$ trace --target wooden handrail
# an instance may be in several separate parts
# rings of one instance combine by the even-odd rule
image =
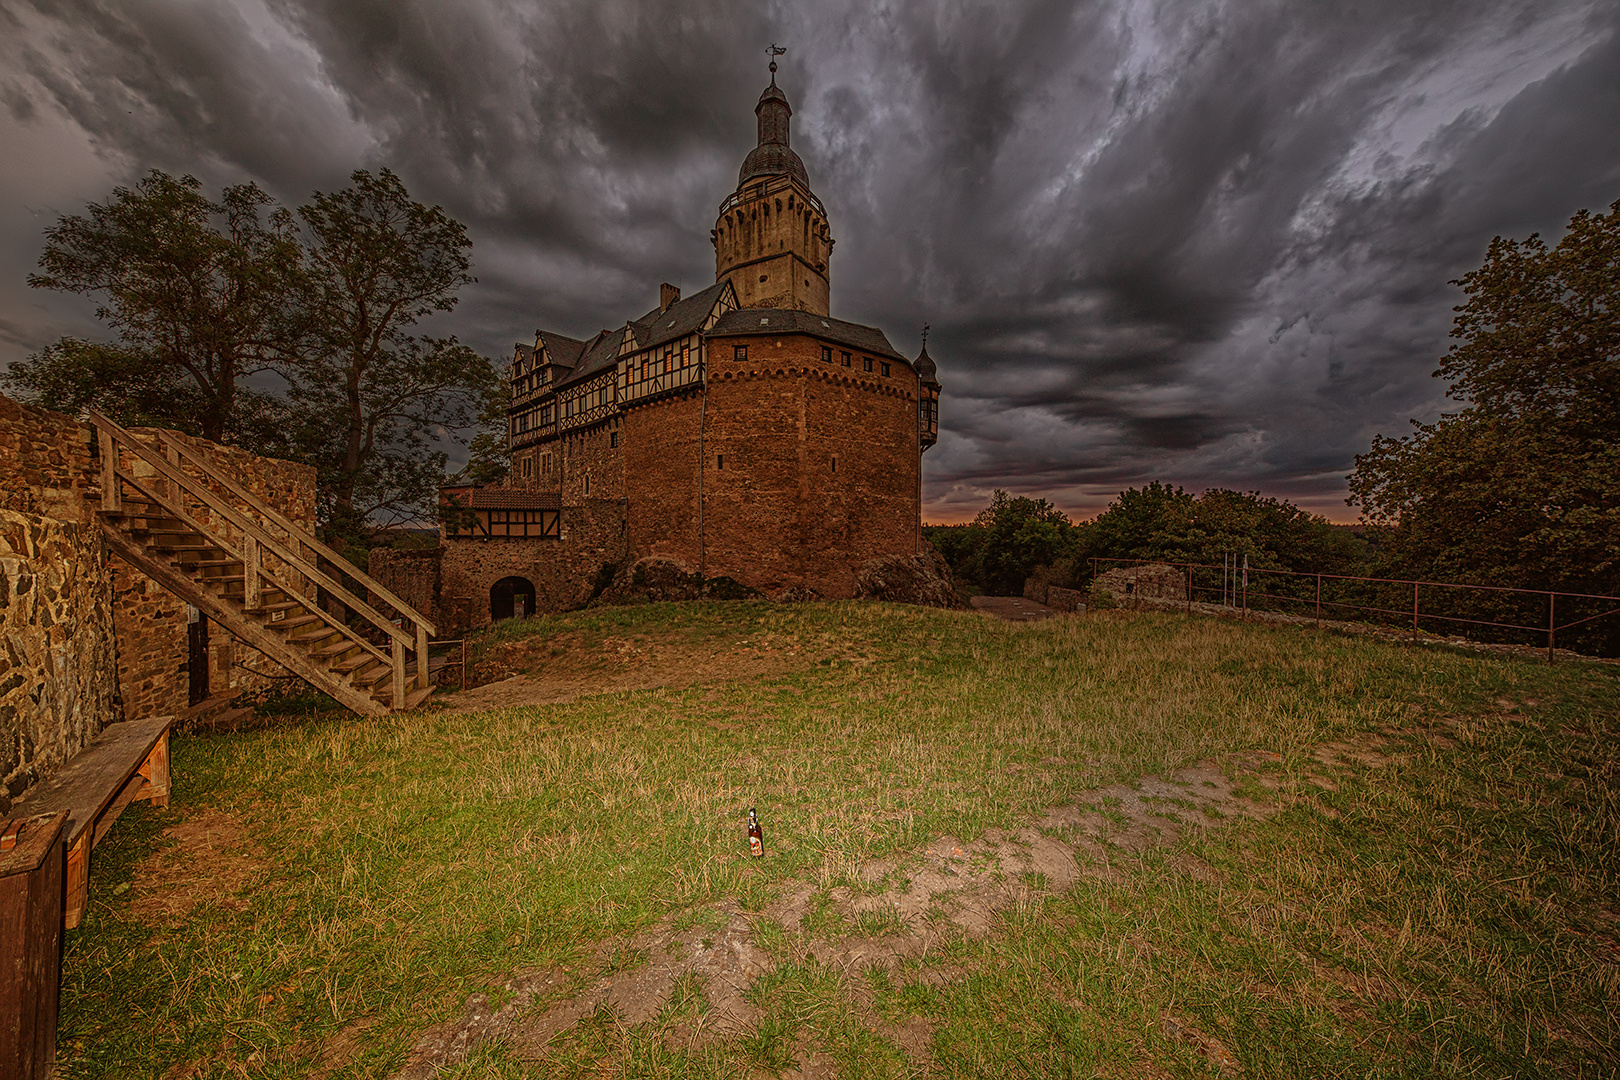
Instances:
[[[219,471],[203,457],[188,447],[170,432],[159,429],[157,433],[164,444],[195,465],[209,478],[225,487],[229,492],[288,532],[290,542],[296,541],[324,556],[339,566],[340,571],[362,583],[366,588],[426,631],[430,638],[436,631],[432,623],[388,590],[354,566],[340,554],[320,541],[314,535],[261,500]]]
[[[232,523],[246,536],[251,536],[267,547],[281,560],[324,587],[340,601],[406,647],[415,647],[415,637],[353,595],[340,583],[293,551],[251,518],[235,509],[226,501],[149,448],[125,429],[93,410],[89,410],[89,419],[100,431],[110,436],[113,443],[125,445],[138,457]],[[114,487],[118,483],[115,468]]]
[[[196,531],[228,554],[238,555],[229,543],[185,512],[183,507],[157,494],[133,476],[119,469],[115,469],[114,478],[123,480],[187,526]],[[294,592],[289,587],[281,590],[306,609],[376,658],[384,662],[390,662],[390,656],[326,611],[314,600]],[[244,557],[244,593],[248,581],[253,580],[254,575]],[[244,546],[257,543],[250,537],[245,539]],[[245,608],[256,606],[244,603]],[[277,582],[279,587],[287,584]]]

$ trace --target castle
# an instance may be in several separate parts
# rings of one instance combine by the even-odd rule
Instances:
[[[742,162],[737,187],[722,203],[711,236],[716,262],[715,283],[690,297],[664,283],[657,306],[621,326],[582,340],[542,330],[514,351],[508,424],[511,474],[501,486],[447,488],[443,499],[463,512],[446,514],[430,598],[422,581],[406,598],[451,625],[472,626],[497,618],[575,607],[604,585],[605,575],[641,559],[664,559],[704,578],[728,577],[774,597],[851,598],[861,565],[886,556],[910,557],[920,552],[920,457],[937,439],[940,385],[925,346],[915,361],[895,350],[881,330],[833,318],[828,307],[833,241],[827,215],[788,136],[792,109],[771,64],[771,82],[757,102],[758,144]],[[383,581],[407,582],[384,566]]]

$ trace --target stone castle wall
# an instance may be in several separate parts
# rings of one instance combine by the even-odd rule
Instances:
[[[107,723],[118,719],[109,569],[87,495],[94,472],[90,432],[72,418],[0,398],[0,815],[21,793],[76,752]]]

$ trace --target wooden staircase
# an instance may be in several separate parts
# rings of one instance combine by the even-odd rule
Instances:
[[[88,416],[98,431],[101,463],[101,528],[111,551],[174,595],[190,604],[245,642],[353,710],[370,716],[414,708],[431,693],[427,656],[433,625],[306,530],[251,494],[170,433],[159,431],[157,449],[95,411]],[[340,617],[317,601],[317,587],[344,612]],[[357,581],[368,598],[355,597],[341,579]],[[372,600],[393,612],[390,616],[375,609]],[[120,462],[127,454],[131,470]]]

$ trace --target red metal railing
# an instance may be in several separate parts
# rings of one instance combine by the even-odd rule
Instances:
[[[1099,567],[1108,564],[1135,566],[1161,565],[1179,570],[1189,613],[1196,593],[1220,593],[1220,605],[1240,609],[1246,617],[1253,601],[1269,604],[1296,604],[1312,606],[1318,627],[1322,622],[1324,607],[1331,613],[1349,610],[1385,623],[1398,618],[1403,625],[1409,617],[1411,633],[1417,634],[1424,620],[1545,635],[1548,661],[1552,663],[1556,634],[1620,612],[1620,596],[1467,584],[1256,568],[1238,565],[1235,559],[1228,566],[1159,559],[1131,559],[1091,558],[1092,581],[1100,575]],[[1544,596],[1547,618],[1544,625],[1480,618],[1435,609],[1422,610],[1422,596],[1424,590],[1451,590],[1454,595],[1478,594],[1529,599]],[[1323,600],[1324,583],[1381,587],[1378,591],[1385,595],[1411,588],[1411,609],[1356,602],[1345,598]],[[1559,599],[1578,602],[1596,601],[1610,606],[1606,610],[1558,623]],[[1249,575],[1259,580],[1291,579],[1305,583],[1309,595],[1303,596],[1250,588]],[[1194,571],[1208,571],[1222,575],[1220,586],[1198,588]]]

